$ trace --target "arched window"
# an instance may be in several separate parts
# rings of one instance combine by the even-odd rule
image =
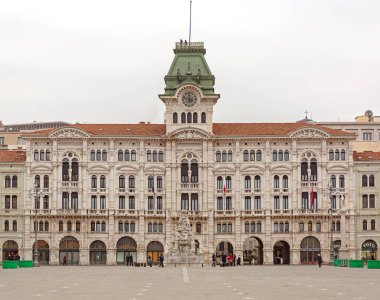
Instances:
[[[158,232],[157,223],[158,222],[154,222],[153,225],[153,233],[157,233]]]
[[[95,226],[96,228],[95,223],[94,221],[91,221],[91,230],[92,232],[96,230]]]
[[[251,190],[251,177],[249,176],[245,176],[244,184],[245,188],[245,190]]]
[[[344,149],[342,149],[340,155],[341,160],[345,160],[345,155],[346,153]]]
[[[362,195],[362,208],[368,208],[368,195],[364,194],[366,195]]]
[[[101,227],[101,231],[104,232],[106,231],[106,222],[104,221],[102,221]]]
[[[137,151],[133,150],[131,152],[131,161],[136,161],[136,152]]]
[[[37,175],[35,176],[35,180],[34,184],[35,182],[35,187],[38,188],[40,188],[40,177],[41,176]]]
[[[95,161],[96,157],[95,150],[91,150],[90,155],[90,159],[91,161]]]
[[[45,154],[44,150],[41,150],[40,153],[40,161],[44,161],[45,159]]]
[[[157,189],[162,189],[163,187],[163,181],[161,176],[158,176],[157,179]]]
[[[100,178],[100,188],[106,188],[106,177],[105,175],[101,175]]]
[[[119,178],[119,188],[125,188],[125,177],[124,175],[120,175]]]
[[[163,162],[164,160],[164,155],[163,151],[159,151],[158,154],[158,160],[159,162]]]
[[[97,188],[97,177],[96,175],[92,175],[91,178],[91,188]]]
[[[123,151],[122,150],[118,150],[118,161],[123,161]]]
[[[335,175],[331,175],[330,180],[331,186],[332,188],[336,188],[336,176]]]
[[[175,111],[175,113],[173,113],[173,122],[174,124],[178,123],[178,115]]]
[[[198,123],[198,115],[195,111],[193,114],[193,123]]]
[[[256,161],[261,161],[262,159],[262,154],[261,150],[257,150],[256,153]]]
[[[186,113],[183,112],[181,115],[181,123],[186,123]]]
[[[301,221],[299,223],[299,232],[304,232],[304,223],[305,222]]]
[[[369,175],[369,186],[373,187],[374,185],[375,187],[375,178],[373,174]]]
[[[222,162],[226,162],[227,160],[227,153],[224,149],[222,152]]]
[[[35,150],[34,153],[34,161],[38,161],[39,159],[39,154],[38,150]]]
[[[283,179],[282,185],[283,189],[288,189],[288,177],[289,176],[285,175],[284,174]]]
[[[16,179],[18,179],[16,175],[15,175],[13,176],[12,177],[12,188],[17,188],[18,184],[18,180]]]
[[[125,150],[124,153],[124,159],[125,161],[129,161],[130,159],[130,154],[129,150]]]
[[[375,208],[375,196],[374,194],[370,194],[369,197],[369,208]],[[13,207],[13,202],[12,205]]]
[[[285,150],[284,155],[284,159],[285,161],[289,161],[289,151],[287,150]]]
[[[201,123],[206,123],[206,113],[204,112],[202,112],[201,117]]]
[[[249,161],[249,151],[248,150],[244,150],[243,155],[243,161]]]
[[[9,222],[7,219],[4,223],[4,231],[9,231]]]
[[[158,224],[158,232],[161,233],[163,232],[163,224],[164,223],[160,222]]]
[[[283,151],[281,150],[279,150],[278,155],[278,159],[279,161],[283,161]]]
[[[156,150],[154,150],[153,153],[153,162],[157,162],[158,160],[158,155]]]
[[[376,228],[375,224],[376,226],[376,224],[374,219],[372,219],[371,222],[371,230],[376,230],[375,226]]]
[[[367,175],[362,175],[362,187],[367,187],[368,185],[368,179]]]
[[[227,190],[231,190],[232,188],[232,180],[231,176],[227,176],[226,179],[226,188]]]
[[[148,225],[148,233],[152,233],[153,231],[153,227],[151,222],[149,222]]]
[[[252,150],[250,152],[250,161],[255,161],[255,152],[256,151]]]
[[[10,176],[6,176],[5,179],[5,186],[6,188],[10,188],[11,186],[11,177]]]
[[[49,150],[47,150],[46,153],[46,161],[50,161],[51,159],[51,154]]]
[[[258,221],[257,224],[257,228],[256,226],[257,233],[261,233],[261,229],[262,225],[261,227],[261,221]]]
[[[132,221],[130,224],[130,232],[134,233],[135,231],[135,222]]]
[[[154,177],[152,176],[148,176],[148,189],[153,189],[154,187]]]
[[[73,222],[69,221],[67,223],[67,231],[70,231],[68,232],[72,231],[72,223]]]
[[[123,232],[123,223],[124,222],[120,221],[118,223],[118,230],[119,232]]]
[[[273,150],[272,155],[272,159],[273,161],[277,161],[277,150]]]
[[[218,149],[218,151],[216,151],[216,162],[220,162],[221,160],[221,153]]]
[[[47,221],[45,221],[45,226],[44,226],[45,228],[45,232],[48,232],[49,230],[49,222]]]
[[[287,220],[285,223],[285,231],[284,229],[285,232],[289,232],[289,223]]]
[[[48,175],[44,175],[43,182],[43,186],[45,189],[49,188],[49,177]]]
[[[337,148],[337,150],[335,150],[335,159],[336,161],[340,160],[340,152]]]
[[[259,175],[256,175],[254,179],[254,188],[257,189],[261,189],[261,179]]]
[[[99,232],[101,231],[101,223],[102,222],[98,221],[96,223],[96,231]]]
[[[245,233],[249,233],[250,231],[250,224],[247,220],[245,223]]]
[[[313,229],[312,226],[313,228],[312,224],[313,226],[312,221],[308,221],[308,230],[309,232],[313,230]]]
[[[321,232],[321,222],[318,220],[316,223],[316,230],[317,232]]]
[[[233,154],[232,150],[229,150],[227,154],[227,160],[230,162],[234,161],[233,160]]]
[[[46,194],[43,198],[43,209],[49,209],[49,196],[47,195]]]
[[[96,153],[96,161],[101,161],[101,152],[102,154],[101,150],[97,150]]]
[[[12,231],[17,231],[17,222],[15,219],[12,223]]]
[[[75,230],[76,232],[80,232],[80,221],[76,221]],[[46,229],[46,225],[45,223],[45,227]]]
[[[336,229],[335,225],[335,221],[332,221],[331,226],[331,231],[335,231]]]
[[[41,221],[39,223],[39,231],[42,232],[43,231],[44,223],[45,222]]]
[[[217,188],[218,190],[222,190],[223,188],[223,178],[220,176],[218,176],[217,179]]]
[[[59,232],[62,232],[63,230],[63,221],[59,221]]]
[[[344,175],[340,175],[339,178],[339,187],[341,188],[345,188],[345,179]]]
[[[187,123],[192,123],[192,115],[189,111],[187,114]]]
[[[280,184],[279,177],[280,176],[276,175],[274,177],[274,186],[272,186],[276,189],[280,188]]]
[[[196,232],[197,234],[201,234],[202,230],[202,226],[200,222],[197,222],[196,225]]]
[[[334,152],[331,148],[331,150],[329,150],[329,160],[332,161],[334,160]]]
[[[104,150],[102,152],[102,161],[107,161],[107,152],[108,151]]]
[[[152,161],[152,154],[150,150],[147,150],[147,160],[148,162]]]
[[[363,230],[366,231],[367,229],[367,220],[363,220],[362,224],[363,226]]]
[[[129,187],[130,189],[135,188],[135,177],[132,175],[130,175],[129,178]]]

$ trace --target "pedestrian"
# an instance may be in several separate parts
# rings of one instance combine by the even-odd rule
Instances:
[[[321,268],[322,262],[323,262],[320,252],[317,257],[317,260],[319,268]]]
[[[67,265],[67,256],[64,256],[63,259],[63,265]]]
[[[214,252],[212,255],[212,266],[215,267],[216,267],[216,257]]]
[[[159,258],[159,264],[160,262],[159,267],[164,267],[163,263],[164,261],[164,257],[162,253]]]
[[[237,255],[233,254],[233,266],[236,266],[236,256]]]
[[[130,255],[130,266],[133,266],[133,257],[134,256]]]
[[[226,256],[223,252],[222,257],[222,266],[225,267],[226,263]]]
[[[147,262],[148,264],[148,266],[152,267],[152,261],[151,256],[148,256]]]
[[[20,261],[21,258],[20,257],[17,251],[15,255],[15,260]]]
[[[241,259],[240,254],[237,259],[237,265],[240,266],[241,264]]]

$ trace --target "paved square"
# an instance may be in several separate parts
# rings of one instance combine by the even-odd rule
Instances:
[[[257,266],[231,267],[226,268],[196,267],[184,268],[180,267],[150,268],[120,267],[99,267],[95,266],[81,267],[44,267],[28,269],[8,270],[0,270],[0,299],[134,299],[138,300],[151,299],[229,299],[233,300],[270,299],[380,299],[380,270],[337,268],[324,266],[320,269],[315,266]]]

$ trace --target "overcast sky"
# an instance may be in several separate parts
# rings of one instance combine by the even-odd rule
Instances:
[[[0,119],[6,124],[23,122],[60,120],[70,122],[103,123],[135,123],[139,121],[164,122],[164,106],[157,95],[164,90],[164,77],[172,63],[174,43],[188,36],[189,0],[119,0],[72,0],[32,0],[0,0]],[[214,122],[291,122],[303,118],[306,109],[312,113],[313,119],[320,121],[352,120],[367,109],[372,109],[375,115],[380,115],[380,0],[233,0],[194,0],[192,41],[203,41],[207,50],[206,59],[216,78],[215,91],[222,95],[215,109]]]

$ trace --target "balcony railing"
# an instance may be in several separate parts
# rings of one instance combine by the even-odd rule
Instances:
[[[242,213],[243,216],[261,215],[265,214],[264,213],[264,211],[262,210],[243,210]]]

